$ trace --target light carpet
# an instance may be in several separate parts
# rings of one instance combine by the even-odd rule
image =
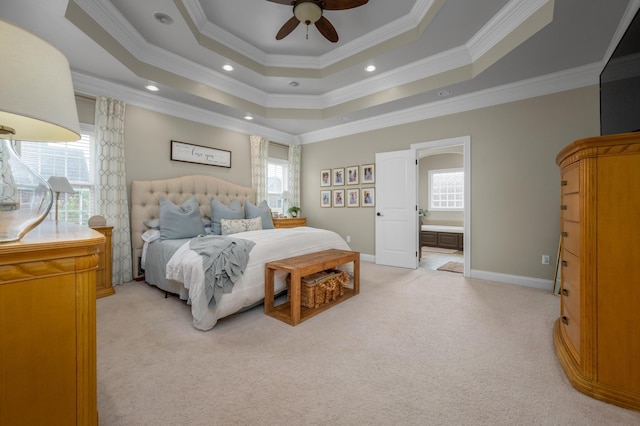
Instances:
[[[260,307],[219,321],[215,328],[204,333],[192,327],[189,306],[174,297],[164,298],[164,294],[148,284],[134,282],[116,287],[116,295],[97,300],[98,378],[98,398],[100,425],[548,425],[639,425],[640,414],[587,397],[571,387],[555,356],[552,343],[552,326],[559,314],[559,298],[546,291],[465,278],[461,275],[422,269],[412,270],[361,263],[361,293],[294,327],[265,315]]]

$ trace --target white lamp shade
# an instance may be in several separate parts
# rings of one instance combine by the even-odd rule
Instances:
[[[75,191],[66,177],[50,176],[48,182],[53,192],[60,193],[73,193],[77,191]]]
[[[11,127],[15,132],[13,138],[17,140],[38,141],[74,141],[80,139],[80,129],[69,65],[64,55],[51,45],[33,34],[0,19],[0,44],[2,48],[3,60],[0,69],[0,126]]]

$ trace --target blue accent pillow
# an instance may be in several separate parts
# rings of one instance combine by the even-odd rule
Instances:
[[[258,217],[262,218],[262,229],[274,229],[271,212],[269,207],[266,201],[264,200],[257,206],[245,199],[245,210],[247,219],[252,219]]]
[[[233,199],[228,206],[225,205],[213,197],[210,202],[211,212],[211,226],[212,234],[221,235],[221,219],[227,219],[231,220],[240,219],[244,219],[245,217],[242,207],[237,199]]]
[[[177,206],[168,199],[161,197],[159,207],[159,224],[161,239],[174,239],[191,238],[205,233],[203,222],[200,214],[199,205],[195,196],[192,196],[184,202],[181,206]]]

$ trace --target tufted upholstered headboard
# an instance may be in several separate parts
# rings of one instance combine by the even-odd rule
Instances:
[[[202,216],[210,217],[210,199],[214,197],[223,203],[228,205],[234,198],[238,199],[243,207],[246,199],[255,204],[256,200],[256,193],[253,188],[241,186],[212,176],[200,175],[194,175],[162,180],[140,181],[133,181],[131,185],[131,234],[133,265],[133,274],[135,278],[140,277],[139,259],[142,253],[143,241],[140,236],[148,229],[142,221],[159,217],[159,203],[162,195],[177,205],[181,204],[194,194],[197,198]]]

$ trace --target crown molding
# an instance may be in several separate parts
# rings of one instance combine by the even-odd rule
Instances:
[[[585,66],[484,90],[469,94],[401,110],[308,133],[296,135],[215,113],[178,102],[164,99],[144,92],[76,72],[72,72],[74,88],[77,93],[98,97],[107,93],[128,103],[150,110],[185,119],[250,135],[258,134],[279,142],[292,145],[313,143],[336,138],[425,120],[467,111],[598,84],[600,72],[604,65],[602,61]]]
[[[120,99],[129,104],[153,111],[180,118],[249,135],[254,134],[260,134],[272,140],[292,145],[298,144],[298,140],[294,135],[264,126],[212,112],[207,110],[157,96],[141,90],[137,90],[111,82],[76,72],[72,70],[72,79],[75,93],[94,97],[103,96],[108,96]]]
[[[560,92],[598,84],[600,72],[603,66],[602,61],[584,66],[518,82],[483,90],[469,94],[450,98],[349,123],[313,132],[302,134],[297,137],[299,144],[313,143],[394,126],[406,124],[458,113]]]

